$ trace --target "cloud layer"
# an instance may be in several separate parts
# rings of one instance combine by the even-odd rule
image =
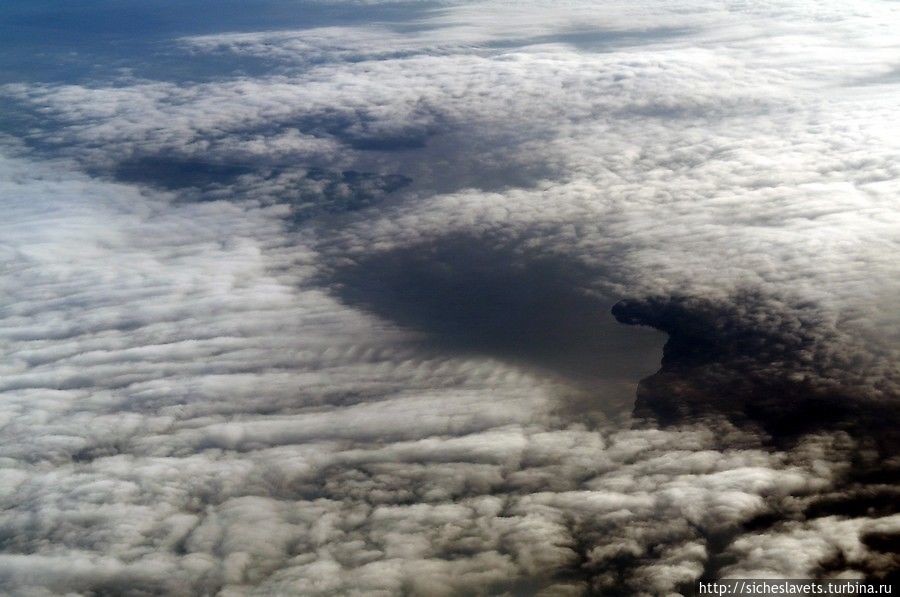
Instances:
[[[0,249],[0,584],[16,595],[235,595],[678,594],[702,576],[894,578],[897,572],[896,417],[900,383],[898,144],[895,8],[889,5],[690,3],[508,5],[492,3],[419,6],[411,19],[286,31],[224,32],[169,40],[185,56],[262,60],[261,72],[205,78],[5,84],[0,90],[16,112],[2,143]]]

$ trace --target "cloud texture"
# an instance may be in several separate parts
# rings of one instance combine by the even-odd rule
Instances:
[[[891,578],[897,575],[897,402],[900,397],[900,267],[900,119],[896,109],[898,8],[887,3],[694,3],[453,4],[419,6],[411,19],[283,31],[227,32],[168,40],[187,57],[262,61],[260,72],[200,80],[122,75],[116,82],[8,83],[0,89],[19,119],[7,123],[0,161],[0,396],[0,585],[13,595],[236,595],[679,594],[699,579],[725,576]]]

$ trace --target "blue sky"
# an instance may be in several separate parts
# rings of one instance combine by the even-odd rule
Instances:
[[[0,7],[0,25],[3,53],[0,75],[5,83],[25,80],[35,82],[115,81],[126,70],[138,76],[167,80],[194,80],[227,76],[244,69],[261,69],[260,61],[208,60],[199,55],[190,60],[172,49],[170,43],[173,38],[227,32],[250,32],[287,29],[296,30],[342,24],[361,24],[377,22],[405,23],[435,5],[426,2],[348,6],[337,3],[265,0],[205,2],[107,0],[64,3],[53,0],[36,2],[13,0]]]

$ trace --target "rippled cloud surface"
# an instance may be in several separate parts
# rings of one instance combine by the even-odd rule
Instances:
[[[411,2],[193,2],[41,1],[0,6],[0,102],[0,587],[9,595],[689,595],[698,578],[896,578],[900,564],[898,425],[900,400],[900,5],[889,2]]]

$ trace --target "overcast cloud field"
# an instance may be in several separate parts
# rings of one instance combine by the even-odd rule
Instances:
[[[699,578],[830,578],[896,581],[900,564],[900,3],[888,0],[463,1],[227,0],[7,0],[0,5],[0,594],[15,596],[220,596],[691,595]]]

